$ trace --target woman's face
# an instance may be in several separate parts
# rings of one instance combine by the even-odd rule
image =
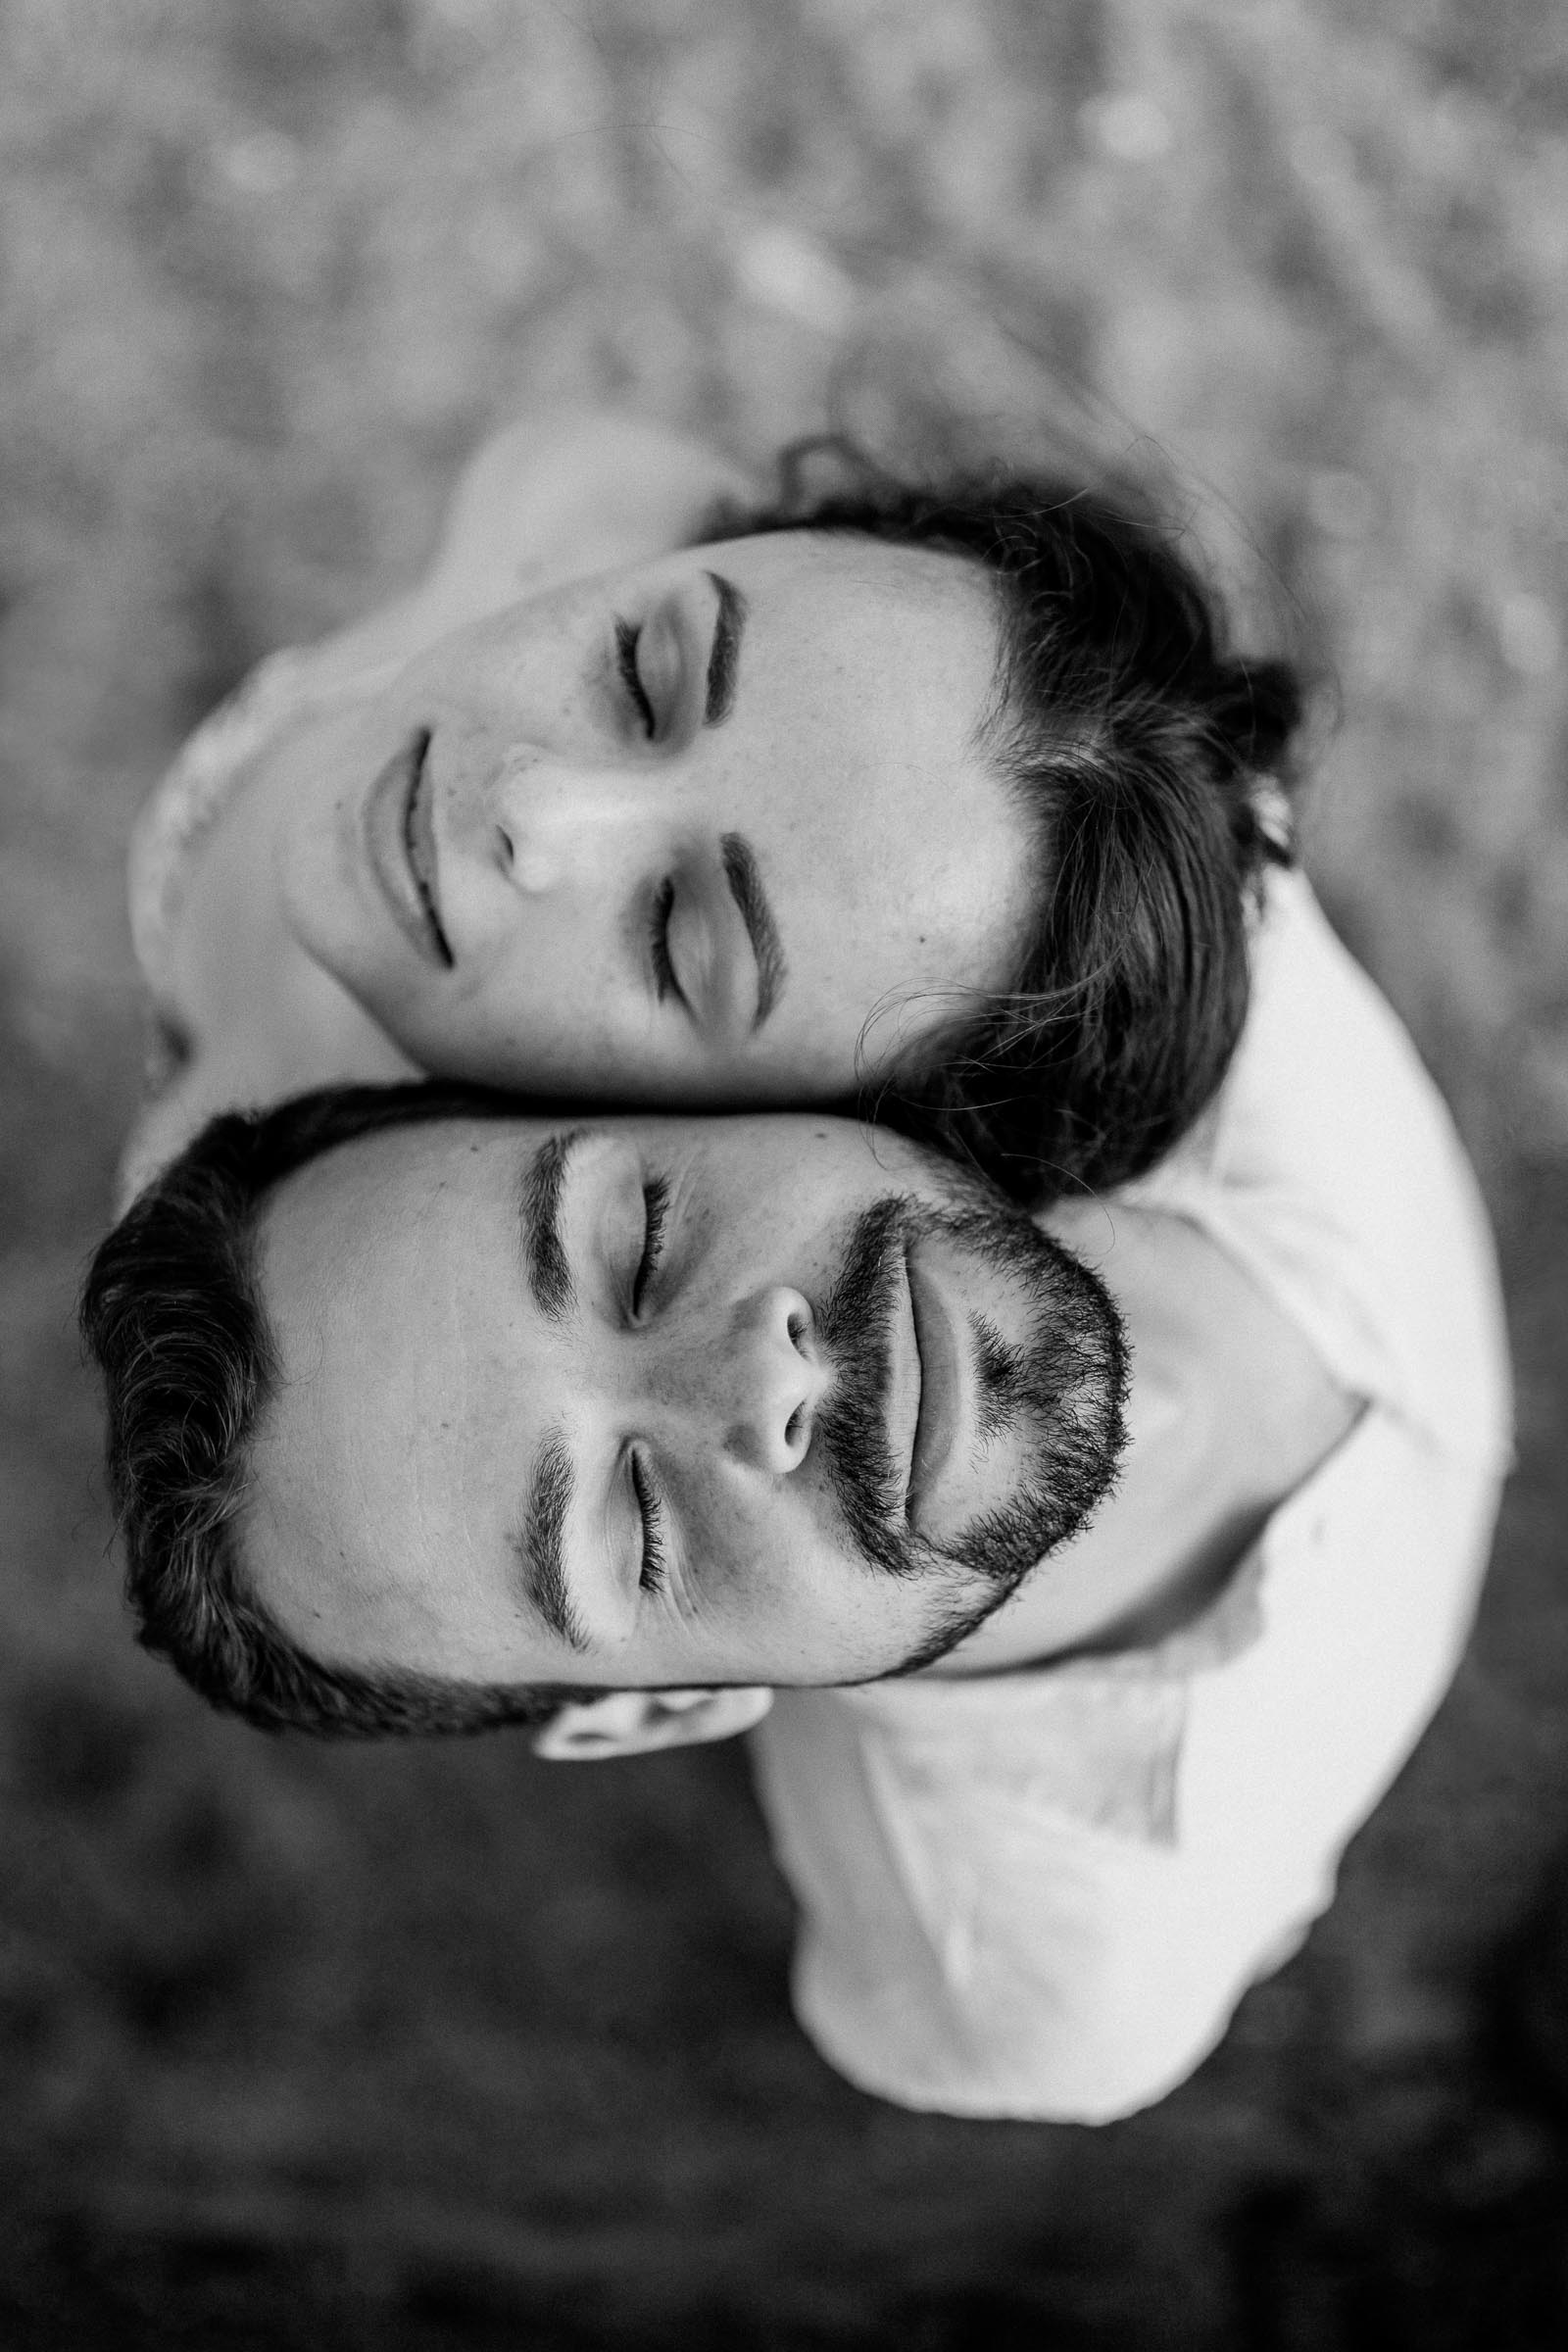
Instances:
[[[798,1099],[851,1088],[862,1030],[867,1064],[883,1065],[962,1006],[953,992],[1006,987],[1024,943],[1034,876],[1025,820],[979,740],[995,697],[999,632],[988,577],[965,560],[852,539],[791,532],[714,544],[557,587],[448,635],[366,703],[303,732],[282,757],[278,881],[287,929],[421,1067],[498,1085],[668,1101]]]

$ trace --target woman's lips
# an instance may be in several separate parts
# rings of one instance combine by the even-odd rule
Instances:
[[[370,866],[400,929],[425,959],[440,968],[451,969],[456,961],[440,918],[437,858],[430,808],[430,787],[426,769],[430,733],[422,728],[411,737],[376,775],[367,796],[365,829]]]
[[[404,835],[408,858],[419,898],[441,955],[449,969],[456,961],[441,921],[438,898],[438,871],[431,804],[431,785],[426,766],[431,735],[424,729],[418,737],[413,778],[404,811]]]

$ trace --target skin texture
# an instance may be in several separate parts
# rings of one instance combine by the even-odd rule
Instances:
[[[1040,1262],[1051,1248],[1031,1225],[907,1144],[835,1119],[753,1118],[608,1121],[571,1132],[539,1120],[449,1121],[356,1142],[312,1163],[280,1188],[263,1214],[260,1279],[282,1374],[258,1435],[242,1545],[247,1574],[287,1632],[328,1663],[398,1666],[473,1679],[667,1685],[867,1680],[902,1663],[980,1582],[941,1556],[982,1515],[1016,1498],[1038,1454],[1040,1422],[1032,1404],[985,1397],[977,1315],[997,1341],[1023,1348],[1034,1338]],[[834,1318],[854,1236],[891,1200],[911,1234],[890,1298],[885,1381],[873,1418],[887,1450],[901,1552],[875,1565],[850,1537],[826,1428],[848,1386],[853,1316]],[[555,1629],[527,1531],[553,1455],[569,1467]],[[639,1477],[656,1493],[663,1581],[653,1591]],[[663,1195],[658,1270],[640,1282],[659,1186]],[[983,1233],[951,1224],[958,1200],[990,1220]]]
[[[977,1588],[935,1554],[1017,1490],[1038,1447],[1034,1431],[986,1410],[979,1324],[1021,1346],[1030,1327],[1026,1283],[960,1234],[919,1234],[890,1318],[883,1431],[916,1547],[906,1576],[870,1564],[851,1539],[824,1434],[846,1360],[827,1309],[858,1221],[890,1198],[940,1219],[977,1197],[966,1179],[899,1139],[832,1118],[755,1116],[586,1122],[561,1176],[552,1312],[542,1312],[522,1203],[543,1144],[577,1131],[530,1119],[406,1127],[325,1155],[283,1184],[263,1214],[260,1276],[282,1376],[258,1432],[242,1544],[247,1573],[286,1632],[327,1662],[606,1688],[607,1698],[559,1717],[545,1752],[591,1756],[723,1735],[756,1719],[771,1684],[871,1679],[898,1666]],[[1274,1510],[1349,1432],[1358,1412],[1300,1337],[1220,1250],[1181,1219],[1091,1202],[1052,1213],[1054,1235],[1101,1276],[1123,1317],[1134,1362],[1127,1449],[1112,1495],[931,1672],[963,1675],[1160,1639],[1205,1603]],[[542,1618],[522,1532],[546,1437],[562,1439],[575,1485],[563,1546],[564,1583],[577,1642]],[[658,1490],[665,1571],[662,1591],[644,1590],[648,1548],[633,1460]],[[648,1185],[667,1184],[658,1272],[639,1287],[650,1218]]]
[[[180,948],[179,992],[239,1071],[212,1089],[253,1099],[345,1070],[379,1079],[420,1068],[505,1085],[672,1102],[827,1098],[853,1086],[862,1038],[873,1064],[959,1007],[964,991],[1004,986],[1021,944],[1036,877],[1024,816],[984,755],[998,646],[990,588],[978,569],[957,559],[789,533],[694,549],[562,583],[456,627],[349,706],[286,733],[216,831],[194,874]],[[451,962],[423,940],[387,772],[426,737],[420,799],[426,876]],[[771,992],[727,873],[735,841],[746,844],[778,939]],[[706,724],[715,627],[726,605],[741,630],[724,715]]]
[[[1356,1424],[1363,1402],[1338,1384],[1300,1331],[1223,1250],[1184,1217],[1132,1207],[1114,1198],[1055,1205],[1042,1222],[1104,1282],[1124,1317],[1134,1361],[1127,1415],[1128,1441],[1113,1493],[1088,1525],[933,1671],[944,1676],[981,1674],[1065,1653],[1144,1646],[1170,1635],[1215,1595],[1277,1507],[1315,1471]]]
[[[883,976],[867,944],[894,907],[917,963],[887,983],[903,1013],[871,1032],[873,1053],[942,1003],[905,992],[943,979],[919,892],[985,874],[990,903],[965,918],[1005,934],[1023,867],[1019,822],[974,755],[995,647],[982,579],[951,560],[785,539],[668,555],[714,493],[747,494],[704,453],[621,418],[534,418],[483,451],[460,488],[432,575],[415,594],[339,642],[342,665],[383,664],[382,734],[370,742],[371,709],[351,708],[328,736],[301,732],[240,796],[199,861],[181,948],[184,1004],[203,1050],[142,1135],[144,1173],[209,1109],[341,1076],[401,1077],[423,1065],[493,1076],[492,1054],[531,1054],[528,1076],[615,1093],[625,1056],[640,1094],[764,1097],[790,1055],[810,1057],[825,1092],[843,1083],[846,998]],[[1154,1632],[1203,1596],[1258,1522],[1348,1427],[1354,1410],[1236,1269],[1187,1228],[1089,1211],[1087,1231],[1056,1223],[1102,1269],[1131,1321],[1137,1352],[1132,1446],[1114,1501],[938,1671],[973,1672]],[[453,935],[476,907],[495,925],[450,973],[414,954],[377,889],[361,905],[355,784],[414,717],[430,726],[437,874]],[[929,730],[933,684],[952,687],[946,744],[959,743],[956,792],[929,766],[921,833],[904,803],[824,792],[838,768],[807,755],[837,686],[840,744],[859,742],[872,765],[911,715]],[[788,988],[759,1032],[732,1017],[748,965],[712,845],[743,822],[756,843],[787,949]],[[687,863],[702,885],[671,920],[672,955],[706,1019],[648,989],[635,919],[608,920],[600,874],[615,873],[623,911],[673,864],[671,815],[705,809],[707,855]],[[741,586],[749,607],[734,710],[717,729],[692,723],[693,679],[711,648],[715,569]],[[743,751],[757,706],[741,690],[773,695],[761,754],[797,761],[790,826],[766,791],[748,796]],[[657,709],[648,737],[616,661],[615,621],[641,628],[636,662]],[[804,963],[785,897],[795,856],[811,878],[808,915],[829,908]],[[800,828],[806,809],[857,850],[816,870]],[[973,961],[956,897],[947,908],[960,977],[995,980],[1002,964]],[[515,726],[517,756],[504,774],[494,746]],[[531,1009],[520,1022],[504,1009],[519,991]]]

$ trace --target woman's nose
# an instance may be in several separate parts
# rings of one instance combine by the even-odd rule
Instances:
[[[724,1447],[731,1455],[772,1475],[787,1475],[805,1461],[812,1441],[815,1413],[830,1377],[816,1345],[810,1306],[802,1293],[787,1286],[771,1286],[750,1303],[739,1324],[733,1350],[720,1373],[719,1414]]]
[[[536,758],[505,761],[486,791],[480,818],[494,861],[514,889],[527,896],[544,895],[577,879],[603,877],[614,841],[639,811],[646,816],[648,795],[629,792],[627,779],[610,769],[567,769],[561,761]]]

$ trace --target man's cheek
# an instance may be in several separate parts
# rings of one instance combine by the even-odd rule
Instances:
[[[756,1626],[776,1616],[798,1585],[803,1539],[797,1530],[793,1538],[789,1517],[778,1498],[764,1496],[726,1512],[721,1533],[711,1544],[710,1589],[727,1616],[739,1624]],[[814,1540],[808,1532],[803,1543],[810,1544]]]

